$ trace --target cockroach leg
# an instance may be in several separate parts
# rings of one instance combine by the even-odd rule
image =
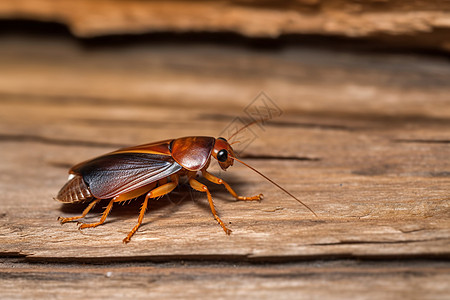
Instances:
[[[143,204],[141,208],[138,220],[138,222],[123,241],[124,243],[128,243],[133,235],[137,231],[140,226],[142,222],[147,208],[148,202],[149,199],[159,197],[169,193],[178,185],[178,176],[171,176],[172,181],[168,183],[162,185],[154,189],[147,193]]]
[[[229,235],[231,232],[231,230],[227,228],[223,222],[218,216],[214,207],[214,205],[211,194],[208,189],[207,186],[201,183],[193,178],[190,178],[189,181],[191,187],[196,190],[202,192],[206,192],[212,213],[217,222],[221,225],[226,234]]]
[[[96,199],[93,201],[86,207],[81,216],[73,217],[58,217],[58,221],[59,220],[61,224],[63,224],[67,222],[74,221],[85,217],[88,213],[101,199]]]
[[[134,227],[127,236],[127,237],[123,239],[123,243],[127,243],[130,242],[131,237],[133,236],[136,231],[137,231],[143,220],[143,218],[147,208],[148,202],[149,197],[148,196],[150,193],[146,196],[141,208],[138,220],[138,225],[137,223]]]
[[[117,202],[117,199],[121,196],[117,196],[110,200],[110,201],[102,215],[101,220],[100,218],[99,222],[86,224],[87,223],[81,223],[78,229],[80,230],[82,229],[94,227],[98,226],[102,224],[103,224],[111,210],[114,202]]]
[[[232,189],[230,185],[223,180],[209,173],[205,170],[202,170],[203,177],[212,182],[217,184],[221,184],[225,186],[229,193],[238,200],[247,201],[252,201],[256,200],[258,201],[263,199],[263,194],[255,195],[257,196],[248,197],[242,196],[238,196],[236,192]]]

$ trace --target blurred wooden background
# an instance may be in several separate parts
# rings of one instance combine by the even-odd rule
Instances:
[[[268,0],[258,7],[253,1],[193,2],[113,1],[3,1],[0,5],[0,208],[0,298],[151,298],[318,298],[446,299],[450,292],[450,193],[450,64],[448,58],[448,2],[411,1],[407,6],[395,1],[285,1],[280,7]],[[190,135],[218,136],[237,118],[245,118],[248,109],[266,114],[273,103],[280,109],[267,125],[253,127],[254,140],[241,153],[242,158],[296,195],[316,211],[318,219],[256,173],[237,164],[224,173],[212,168],[242,195],[266,194],[262,202],[235,202],[222,187],[210,185],[219,215],[234,232],[227,237],[211,216],[205,196],[183,185],[169,196],[150,203],[143,225],[127,246],[120,242],[137,221],[140,199],[124,206],[116,205],[104,226],[79,232],[75,223],[60,226],[56,217],[80,215],[85,205],[64,206],[52,200],[66,180],[69,166],[120,147]],[[99,205],[86,219],[96,221],[104,205]]]

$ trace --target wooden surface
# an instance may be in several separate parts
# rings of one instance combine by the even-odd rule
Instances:
[[[450,210],[449,206],[450,168],[450,63],[444,58],[408,55],[370,54],[292,47],[263,52],[241,47],[220,47],[209,44],[174,45],[170,44],[99,47],[82,46],[71,39],[22,37],[3,35],[0,50],[0,232],[0,298],[102,298],[145,297],[172,298],[178,296],[208,298],[321,298],[448,299],[450,276]],[[244,160],[272,178],[314,209],[318,219],[285,194],[253,172],[238,164],[224,172],[215,171],[242,195],[266,194],[262,202],[235,202],[223,188],[210,185],[219,214],[234,232],[227,237],[213,219],[205,196],[182,186],[168,197],[151,202],[142,226],[127,246],[120,242],[136,222],[140,203],[136,201],[124,206],[116,205],[106,223],[98,228],[78,231],[75,223],[60,226],[56,217],[80,215],[84,205],[64,206],[52,199],[65,182],[70,165],[123,146],[189,135],[217,136],[237,117],[245,117],[244,110],[263,90],[283,112],[263,128],[253,127],[257,137],[242,154]],[[86,217],[88,221],[98,220],[101,205]]]
[[[162,32],[183,33],[189,32],[210,33],[233,33],[245,36],[273,38],[285,35],[319,35],[333,37],[360,38],[374,39],[382,44],[389,44],[395,47],[450,51],[450,2],[445,0],[432,1],[424,0],[397,1],[391,0],[356,1],[352,0],[299,0],[291,1],[269,0],[260,1],[250,0],[194,1],[104,0],[2,0],[0,4],[0,19],[21,19],[60,23],[66,25],[73,34],[80,37],[89,37],[109,35],[154,33]]]

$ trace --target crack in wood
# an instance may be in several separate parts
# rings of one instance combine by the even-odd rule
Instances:
[[[273,127],[299,128],[308,128],[330,130],[335,130],[352,131],[356,129],[348,126],[336,124],[322,124],[318,123],[296,122],[284,122],[269,120],[264,123],[264,126]],[[200,114],[197,119],[218,120],[227,121],[231,122],[237,117],[223,114]],[[245,120],[249,123],[253,120]]]
[[[309,245],[318,246],[327,246],[346,245],[354,245],[375,244],[400,244],[411,243],[426,242],[435,241],[446,240],[450,240],[447,238],[437,238],[433,239],[417,239],[392,241],[343,241],[328,243],[314,243]]]
[[[441,139],[443,140],[437,139],[394,139],[393,142],[400,143],[414,143],[433,144],[450,144],[450,140]]]
[[[81,146],[88,147],[111,148],[121,148],[127,146],[123,144],[106,143],[104,142],[85,141],[81,140],[59,139],[55,139],[36,135],[18,134],[14,135],[4,134],[0,134],[0,142],[32,142],[45,144],[67,146]]]
[[[224,265],[245,264],[280,264],[303,263],[311,263],[321,261],[335,261],[339,260],[362,261],[383,261],[387,262],[396,261],[415,261],[419,260],[432,261],[450,261],[450,252],[428,253],[370,254],[359,254],[348,252],[325,254],[270,256],[256,256],[252,254],[235,255],[223,254],[208,255],[210,254],[170,255],[120,256],[108,257],[73,257],[67,256],[63,257],[49,256],[39,256],[39,254],[23,254],[19,252],[0,252],[0,258],[5,259],[19,259],[26,263],[36,263],[75,264],[90,264],[101,265],[122,264],[137,263],[135,264],[150,263],[198,263],[207,264],[216,263]],[[325,245],[334,245],[330,243]],[[320,244],[311,244],[321,246]]]
[[[27,257],[27,255],[19,252],[10,252],[6,251],[2,252],[0,250],[0,258],[3,259],[11,259],[22,258],[22,259]]]
[[[286,156],[266,155],[262,155],[242,154],[244,155],[240,155],[240,158],[246,159],[265,160],[288,160],[307,161],[319,161],[322,159],[314,157],[294,156]]]
[[[418,114],[418,113],[390,115],[382,112],[378,113],[374,112],[369,113],[345,111],[341,110],[332,111],[324,110],[317,110],[315,111],[304,111],[303,116],[311,118],[312,117],[323,120],[332,120],[338,123],[342,120],[344,122],[352,121],[352,123],[357,122],[364,122],[366,125],[354,126],[350,126],[339,124],[283,121],[284,122],[270,120],[263,124],[266,126],[281,127],[316,128],[328,130],[340,130],[353,132],[363,130],[372,130],[379,126],[391,126],[394,124],[399,124],[412,123],[416,124],[420,123],[438,125],[450,125],[450,119],[446,117],[431,116]],[[205,119],[229,121],[230,122],[237,117],[224,114],[200,114],[198,118]],[[393,139],[393,141],[401,141],[404,139]],[[368,126],[368,122],[373,123]],[[403,140],[408,141],[408,139]]]
[[[134,107],[143,107],[147,108],[152,107],[173,107],[174,105],[163,99],[158,99],[154,98],[152,102],[136,99],[126,99],[126,101],[121,98],[112,98],[97,96],[96,97],[83,95],[72,96],[60,94],[61,95],[45,95],[21,93],[14,93],[0,92],[0,98],[2,99],[2,103],[24,103],[28,105],[31,103],[35,104],[58,105],[74,105],[78,106],[82,104],[86,105],[107,106]],[[180,102],[175,105],[179,108],[187,109],[192,108],[192,105],[184,104],[186,102]]]
[[[122,127],[126,126],[133,127],[140,127],[144,128],[155,127],[159,128],[162,127],[175,127],[179,128],[181,126],[186,126],[192,123],[188,121],[186,122],[181,122],[178,120],[172,122],[162,121],[137,120],[117,119],[86,119],[88,118],[82,119],[76,119],[76,123],[84,123],[90,125],[101,125],[111,127],[111,126],[118,127]]]
[[[234,275],[266,279],[288,279],[311,278],[329,276],[345,278],[360,277],[379,277],[403,275],[407,274],[411,276],[425,276],[432,274],[439,273],[439,271],[428,268],[414,270],[394,266],[392,270],[390,269],[380,270],[377,268],[372,268],[361,270],[351,268],[329,269],[325,270],[319,267],[304,267],[307,269],[298,269],[290,267],[289,269],[282,271],[267,270],[267,267],[254,267],[253,270],[248,267],[240,267],[239,269],[227,270]],[[135,276],[136,271],[127,268],[106,272],[102,269],[96,269],[92,270],[87,267],[76,270],[65,269],[65,270],[56,272],[53,270],[42,267],[38,269],[8,269],[0,273],[0,279],[5,280],[14,280],[16,279],[34,281],[69,281],[65,274],[70,276],[70,280],[80,280],[88,278],[109,277],[114,274],[123,278]],[[178,267],[164,267],[152,268],[151,274],[145,273],[145,277],[149,276],[153,278],[152,282],[156,282],[165,278],[169,278],[174,281],[180,280],[189,281],[197,281],[207,279],[215,279],[220,280],[224,275],[215,271],[224,266],[211,266],[208,270],[200,268],[180,266]],[[140,270],[138,272],[147,272],[150,270]]]

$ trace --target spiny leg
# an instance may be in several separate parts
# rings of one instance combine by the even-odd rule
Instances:
[[[148,193],[145,198],[144,202],[141,208],[138,220],[138,222],[123,241],[124,243],[128,243],[133,235],[137,231],[140,226],[142,222],[148,205],[148,201],[150,198],[154,198],[162,196],[171,192],[178,184],[178,176],[171,176],[172,182],[167,183],[155,188],[149,192]]]
[[[96,199],[93,201],[86,207],[81,216],[71,217],[58,217],[58,221],[59,220],[61,224],[63,224],[67,222],[74,221],[85,217],[88,213],[101,199]]]
[[[214,207],[214,205],[211,194],[208,189],[207,186],[201,183],[193,178],[190,178],[189,181],[191,187],[196,190],[202,192],[206,192],[212,213],[217,222],[221,225],[226,234],[229,235],[231,232],[231,230],[227,228],[223,222],[218,216]]]
[[[263,194],[255,195],[257,196],[248,197],[242,196],[238,196],[236,192],[232,189],[230,185],[223,180],[209,173],[205,170],[202,170],[202,173],[205,178],[210,181],[217,184],[221,184],[225,186],[229,193],[238,200],[248,201],[261,200],[263,199]]]
[[[147,196],[151,193],[148,193],[141,207],[141,208],[138,220],[138,224],[134,226],[134,227],[127,236],[127,237],[123,239],[123,243],[128,243],[141,224],[143,220],[144,215],[148,205],[148,201],[149,197]]]
[[[89,223],[87,224],[82,222],[78,229],[82,229],[94,227],[98,226],[102,224],[103,224],[112,208],[114,202],[116,202],[119,197],[120,196],[115,196],[117,197],[112,198],[106,208],[102,215],[101,220],[100,218],[99,222],[93,223]]]

